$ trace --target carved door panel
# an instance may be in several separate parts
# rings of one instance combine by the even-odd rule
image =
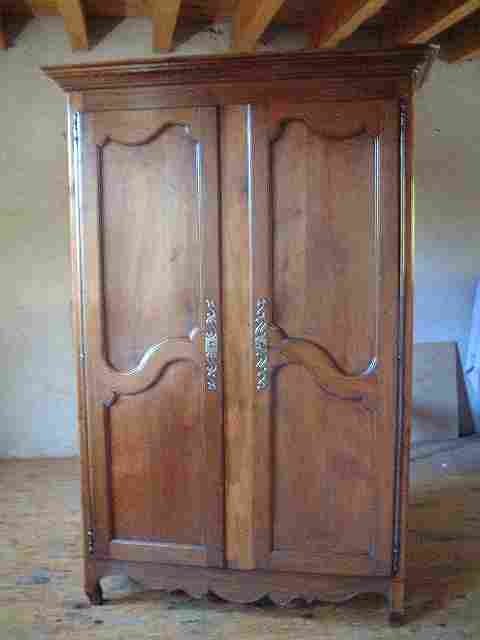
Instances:
[[[252,324],[255,328],[256,387],[254,409],[256,448],[256,566],[276,570],[361,575],[389,575],[392,570],[396,420],[397,330],[398,322],[399,212],[398,107],[392,102],[252,106],[250,121],[253,156],[253,279]]]
[[[83,188],[80,208],[84,273],[86,377],[95,548],[96,556],[130,560],[217,566],[223,565],[222,378],[220,368],[220,312],[217,109],[213,108],[87,113],[82,120]]]

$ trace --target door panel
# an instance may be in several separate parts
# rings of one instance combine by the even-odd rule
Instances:
[[[377,230],[375,216],[375,186],[376,142],[366,131],[345,139],[329,138],[320,135],[303,121],[286,122],[278,139],[271,142],[273,249],[273,294],[275,322],[290,335],[307,338],[323,345],[346,373],[355,374],[366,370],[376,354],[376,329],[378,270]]]
[[[200,294],[200,276],[201,252],[199,231],[201,204],[198,200],[201,195],[196,183],[200,149],[198,143],[181,124],[167,124],[146,144],[119,144],[108,137],[100,150],[99,167],[102,177],[102,223],[106,348],[108,358],[112,366],[122,371],[136,366],[149,347],[163,337],[187,336],[199,322],[201,305]],[[118,256],[121,256],[122,268],[118,269]]]
[[[369,545],[368,534],[368,520],[375,507],[373,479],[374,467],[372,463],[375,447],[375,420],[372,413],[359,402],[347,402],[324,391],[305,368],[293,365],[278,370],[272,381],[274,416],[274,467],[277,471],[274,484],[274,549],[302,549],[313,552],[323,551],[332,547],[341,552],[361,552]],[[355,524],[355,530],[343,532],[345,523],[350,520]]]
[[[374,455],[376,444],[376,415],[359,400],[346,401],[324,390],[306,368],[298,365],[279,367],[272,376],[273,490],[272,520],[273,524],[272,567],[323,572],[332,567],[331,556],[337,556],[336,567],[342,558],[355,556],[359,562],[365,556],[365,569],[368,570],[369,554],[373,545],[372,518],[376,514],[377,500]]]
[[[257,468],[256,501],[270,516],[257,519],[256,566],[271,569],[356,575],[389,575],[392,567],[395,425],[396,344],[398,313],[399,206],[398,195],[398,109],[394,103],[360,103],[257,106],[251,111],[254,177],[252,310],[254,314],[257,382],[255,407],[256,459],[263,461]]]
[[[140,394],[122,397],[111,407],[110,416],[111,469],[113,516],[113,538],[126,540],[175,541],[180,544],[205,545],[202,497],[202,477],[204,462],[199,454],[203,447],[203,434],[196,426],[201,423],[202,380],[196,368],[187,362],[176,362],[167,367],[160,383]],[[143,481],[145,477],[149,479],[147,483]],[[177,393],[180,387],[183,394]]]
[[[218,122],[215,108],[87,113],[83,146],[85,171],[83,201],[86,300],[88,412],[94,488],[96,551],[98,555],[120,559],[220,566],[223,562],[223,496],[222,407],[219,245],[218,178]]]

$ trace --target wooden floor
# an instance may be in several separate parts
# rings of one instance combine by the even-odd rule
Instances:
[[[82,592],[80,549],[79,469],[78,460],[0,461],[0,640],[87,639],[133,640],[216,639],[293,639],[364,640],[390,638],[428,640],[480,638],[480,439],[464,439],[445,451],[419,456],[412,465],[412,506],[410,518],[408,601],[407,625],[394,630],[387,626],[383,599],[373,596],[363,596],[343,605],[296,606],[282,609],[271,606],[239,606],[208,600],[195,601],[180,594],[142,593],[137,585],[130,585],[126,579],[112,579],[106,587],[107,604],[102,607],[91,607]]]

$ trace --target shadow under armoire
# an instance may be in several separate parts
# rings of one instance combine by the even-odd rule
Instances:
[[[93,602],[102,602],[101,577],[123,572],[150,588],[183,589],[195,596],[211,591],[231,601],[252,602],[267,594],[278,603],[297,597],[338,601],[369,590],[387,595],[393,619],[403,611],[410,408],[412,305],[412,98],[434,55],[427,46],[385,51],[324,51],[132,61],[48,68],[45,72],[69,94],[72,256],[86,569],[86,592]]]

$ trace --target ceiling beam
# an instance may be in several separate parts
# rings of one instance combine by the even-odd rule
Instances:
[[[64,20],[65,29],[68,34],[72,50],[74,51],[83,50],[87,50],[89,45],[86,18],[82,0],[58,0],[58,9]]]
[[[8,43],[4,20],[1,14],[0,15],[0,50],[4,50],[8,48]]]
[[[450,46],[445,49],[443,57],[449,62],[460,62],[464,60],[480,56],[480,31],[473,35],[473,33],[459,41],[456,45]]]
[[[181,0],[154,0],[152,4],[152,19],[153,25],[152,46],[154,51],[167,51],[171,49],[175,28],[180,8]]]
[[[401,19],[401,17],[393,35],[394,41],[399,44],[420,44],[429,42],[434,37],[462,20],[480,8],[480,0],[423,0],[413,5],[414,9]]]
[[[232,50],[240,52],[246,52],[253,51],[260,37],[282,5],[285,0],[239,0],[238,4],[232,17]]]
[[[321,48],[334,47],[340,42],[348,37],[364,22],[379,11],[386,4],[387,0],[336,0],[328,3],[328,8],[323,9],[324,3],[321,3],[320,13],[313,19],[312,24],[308,27],[312,35],[312,46],[316,48]]]
[[[449,62],[459,62],[466,59],[480,56],[480,14],[476,14],[447,33],[445,38],[441,42],[441,57]]]

